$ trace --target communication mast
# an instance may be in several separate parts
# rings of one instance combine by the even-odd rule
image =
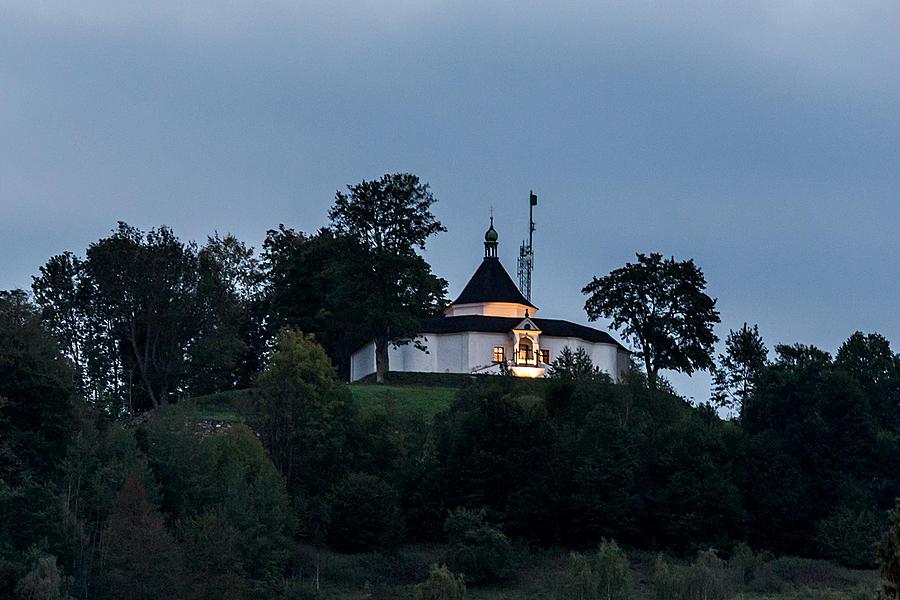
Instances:
[[[535,230],[535,225],[533,219],[533,208],[537,203],[537,196],[530,190],[529,201],[529,230],[527,244],[524,240],[520,247],[520,251],[518,259],[518,269],[519,289],[523,296],[530,302],[531,300],[531,289],[532,275],[534,263],[533,238],[533,234]]]

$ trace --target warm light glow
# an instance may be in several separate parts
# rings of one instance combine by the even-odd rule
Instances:
[[[476,303],[456,305],[451,305],[445,309],[444,314],[446,316],[478,315],[485,316],[512,317],[524,318],[526,311],[532,318],[536,315],[538,311],[525,305],[516,303],[492,302],[487,302],[483,303]]]
[[[529,378],[538,378],[544,376],[545,369],[540,367],[511,366],[511,369],[513,374],[518,377]]]

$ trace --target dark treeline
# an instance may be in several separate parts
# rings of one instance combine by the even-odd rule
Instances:
[[[414,250],[442,228],[430,213],[431,193],[415,177],[400,175],[354,186],[336,198],[330,227],[309,235],[281,227],[270,231],[259,254],[232,236],[213,235],[202,245],[180,241],[167,227],[143,232],[124,224],[79,255],[65,254],[50,259],[35,279],[32,296],[19,291],[0,294],[0,596],[29,598],[301,598],[313,595],[321,550],[380,552],[378,561],[396,567],[390,552],[407,541],[445,543],[447,565],[474,584],[507,576],[514,544],[591,548],[610,537],[627,546],[689,555],[712,547],[726,554],[742,542],[757,550],[830,558],[851,566],[872,566],[900,485],[900,359],[880,335],[854,333],[833,356],[812,346],[776,346],[771,356],[755,327],[731,332],[715,365],[714,404],[692,405],[671,391],[658,369],[712,367],[714,301],[700,293],[706,282],[695,265],[639,255],[639,266],[665,270],[674,281],[685,272],[695,287],[678,291],[698,308],[688,319],[666,325],[699,331],[697,339],[672,348],[659,335],[644,345],[645,373],[637,368],[619,385],[595,370],[583,353],[566,352],[556,359],[551,380],[527,383],[508,376],[478,376],[461,387],[454,403],[430,423],[400,410],[390,399],[361,412],[345,383],[349,350],[374,338],[382,355],[390,343],[409,343],[417,321],[440,311],[447,287]],[[189,398],[234,389],[244,422],[210,435],[196,426],[197,405]],[[627,268],[593,282],[589,291],[632,284]],[[595,302],[588,308],[599,315],[617,308]]]

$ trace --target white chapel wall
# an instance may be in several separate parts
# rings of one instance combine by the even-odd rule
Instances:
[[[619,363],[619,347],[613,344],[588,342],[579,338],[547,336],[542,334],[539,339],[540,348],[549,350],[551,363],[558,357],[563,348],[568,347],[575,352],[579,348],[583,348],[590,356],[594,366],[608,373],[616,381],[620,380],[621,370]]]
[[[473,332],[468,335],[468,362],[466,372],[479,371],[493,364],[493,351],[495,346],[502,346],[505,350],[505,356],[507,360],[512,358],[512,339],[510,334],[506,333],[495,333]]]
[[[375,356],[375,344],[374,341],[367,344],[359,349],[351,355],[351,381],[356,381],[376,371]]]

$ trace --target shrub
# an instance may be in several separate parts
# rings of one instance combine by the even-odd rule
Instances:
[[[625,554],[614,541],[604,540],[594,555],[587,556],[576,553],[571,554],[566,576],[566,597],[581,600],[626,600],[632,597],[633,584],[628,560]]]
[[[356,552],[395,545],[401,537],[402,521],[398,506],[398,495],[390,485],[375,476],[360,473],[350,475],[334,488],[331,504],[331,521],[328,532],[328,542],[334,549],[345,552]]]
[[[444,524],[444,529],[447,535],[449,548],[446,557],[446,562],[453,571],[463,573],[468,581],[476,583],[506,579],[511,573],[512,547],[508,539],[501,530],[487,522],[484,510],[474,511],[466,509],[458,509],[450,512]]]
[[[247,575],[252,579],[263,580],[282,573],[291,549],[291,539],[296,523],[284,479],[272,463],[260,441],[249,427],[237,423],[224,434],[212,436],[203,441],[203,445],[210,444],[214,460],[214,496],[217,505],[221,505],[225,519],[237,532],[236,541]]]
[[[162,516],[151,503],[139,475],[135,472],[127,479],[120,492],[104,535],[102,560],[100,570],[105,580],[107,593],[104,597],[114,600],[154,600],[165,596],[173,589],[181,589],[183,566],[179,549],[166,528]]]
[[[213,509],[201,515],[187,519],[181,526],[182,546],[187,569],[186,596],[191,600],[239,600],[244,597],[246,585],[243,566],[237,544],[237,532],[231,525],[221,509]]]
[[[466,588],[463,575],[455,575],[444,565],[440,566],[432,565],[428,579],[415,587],[415,600],[462,600],[466,594]]]
[[[881,518],[869,509],[855,509],[841,505],[830,516],[816,523],[816,542],[824,556],[847,566],[859,568],[867,568],[874,565],[876,547],[884,525]]]
[[[73,578],[65,575],[57,563],[56,556],[43,553],[34,545],[27,553],[30,566],[28,573],[19,580],[16,586],[16,597],[22,600],[72,600],[68,592],[73,587]]]
[[[692,564],[685,566],[669,565],[661,556],[657,557],[654,579],[655,592],[657,600],[727,600],[730,592],[727,578],[725,561],[719,559],[714,550],[699,553],[697,558]]]
[[[312,336],[295,329],[284,329],[276,338],[276,349],[263,372],[259,375],[257,392],[250,397],[254,427],[275,464],[285,477],[292,492],[315,494],[327,489],[343,475],[350,457],[346,442],[348,431],[352,428],[356,407],[348,389],[338,381],[328,355]]]
[[[883,586],[882,597],[892,600],[900,599],[900,500],[899,498],[890,516],[891,523],[887,533],[878,551],[879,570]]]

